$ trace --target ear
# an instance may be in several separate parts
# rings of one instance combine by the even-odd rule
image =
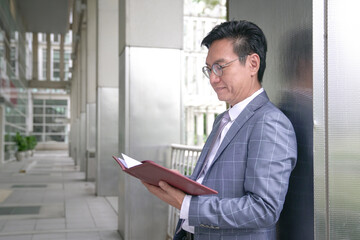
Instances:
[[[258,54],[254,53],[248,56],[248,61],[250,68],[251,75],[254,76],[257,74],[260,66],[260,58]]]

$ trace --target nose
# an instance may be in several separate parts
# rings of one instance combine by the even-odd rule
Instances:
[[[216,75],[213,71],[211,71],[209,76],[210,82],[211,84],[216,83],[220,81],[220,77]]]

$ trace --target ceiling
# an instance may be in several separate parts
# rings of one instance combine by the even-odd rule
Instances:
[[[25,30],[28,32],[37,32],[48,33],[65,34],[69,29],[69,17],[71,4],[72,0],[16,0],[19,12],[24,20]]]

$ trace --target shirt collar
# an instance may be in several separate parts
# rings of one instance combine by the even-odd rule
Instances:
[[[264,90],[265,89],[261,88],[258,90],[250,96],[242,101],[229,108],[229,115],[232,123],[235,119],[236,119],[245,108],[253,99],[264,91]]]

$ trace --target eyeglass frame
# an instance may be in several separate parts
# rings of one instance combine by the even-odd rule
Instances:
[[[209,79],[212,71],[216,76],[221,77],[223,74],[223,69],[230,65],[232,63],[236,61],[236,60],[240,60],[242,58],[246,57],[248,54],[241,56],[231,61],[221,65],[218,63],[214,63],[211,67],[211,68],[207,66],[202,67],[202,71],[205,76]],[[221,74],[217,74],[215,70],[214,72],[214,66],[219,66],[221,71]]]

